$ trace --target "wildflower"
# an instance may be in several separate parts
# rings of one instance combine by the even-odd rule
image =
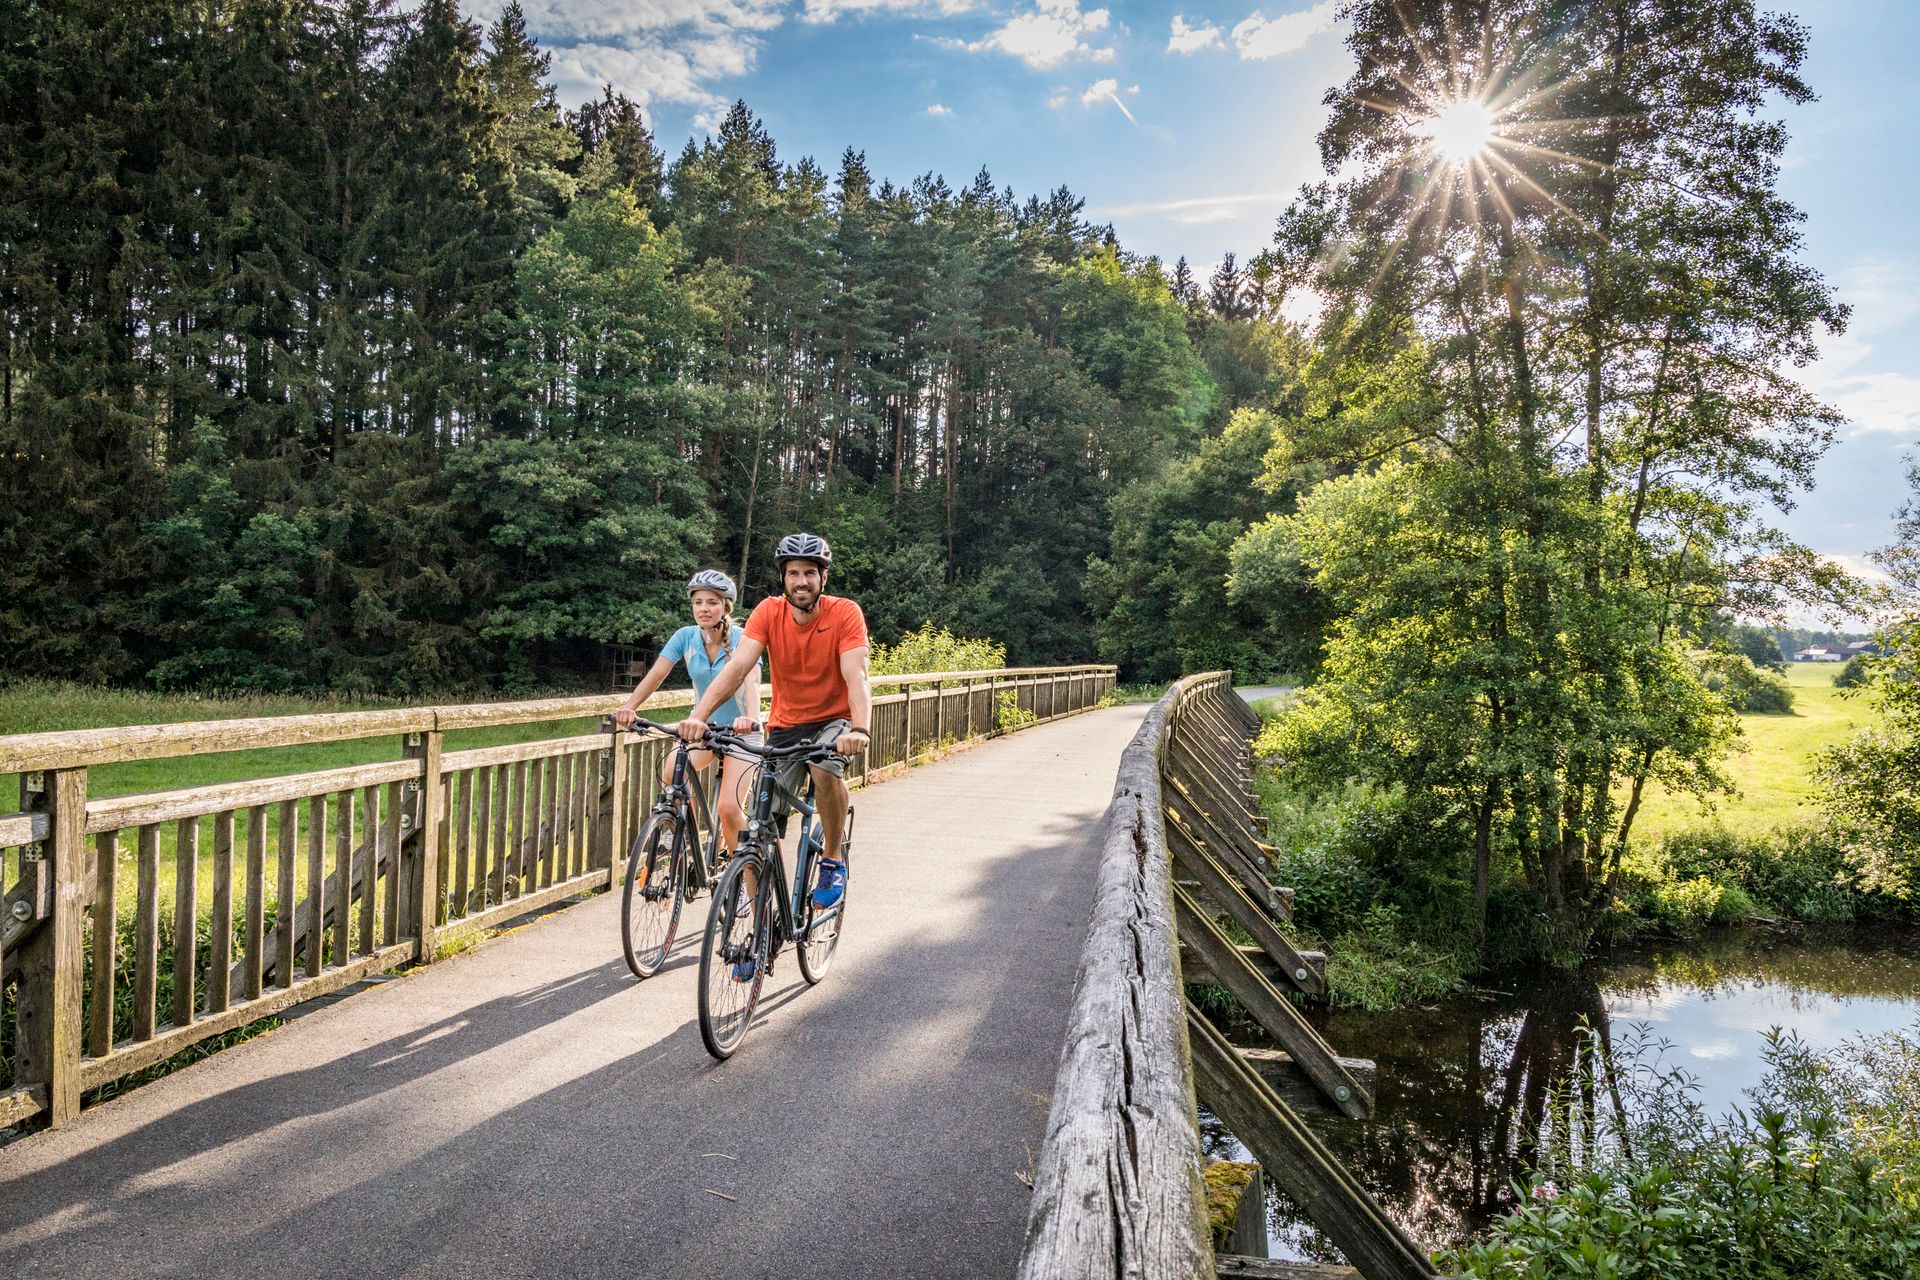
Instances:
[[[1549,1201],[1555,1199],[1559,1193],[1555,1183],[1549,1180],[1534,1187],[1531,1194],[1534,1200]]]

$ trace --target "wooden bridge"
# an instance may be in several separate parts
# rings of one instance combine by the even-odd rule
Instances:
[[[0,1148],[0,1270],[10,1275],[254,1274],[269,1256],[277,1269],[326,1276],[396,1265],[416,1274],[863,1275],[1187,1276],[1333,1273],[1216,1254],[1205,1214],[1196,1096],[1367,1277],[1431,1276],[1426,1259],[1319,1145],[1298,1115],[1317,1106],[1360,1120],[1370,1111],[1370,1065],[1334,1054],[1294,1004],[1324,989],[1323,959],[1287,941],[1288,893],[1273,888],[1248,793],[1250,715],[1223,673],[1186,679],[1152,708],[1104,706],[1114,669],[1094,666],[886,678],[864,781],[969,747],[860,797],[852,918],[833,977],[813,991],[777,971],[764,998],[765,1023],[732,1063],[708,1062],[692,1027],[695,924],[657,978],[635,984],[619,958],[614,857],[652,802],[661,744],[603,732],[448,750],[448,734],[606,714],[612,697],[129,728],[0,738],[0,771],[20,774],[23,812],[0,818],[1,950],[15,1034],[0,1049],[0,1121],[28,1134]],[[89,797],[88,769],[128,760],[363,739],[399,739],[397,759],[129,797]],[[1283,1050],[1239,1050],[1184,998],[1181,967],[1225,987]],[[132,1090],[156,1066],[279,1014],[292,1023]],[[470,942],[511,925],[510,935],[462,955]]]

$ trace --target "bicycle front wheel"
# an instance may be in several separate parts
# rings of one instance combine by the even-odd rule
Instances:
[[[765,881],[765,865],[757,852],[741,852],[731,861],[715,887],[700,955],[699,1022],[703,1042],[714,1057],[723,1061],[735,1052],[749,1028],[767,968],[771,922],[771,895]],[[743,875],[750,867],[756,874],[757,892],[747,893]]]
[[[627,869],[622,910],[623,948],[628,966],[637,978],[647,978],[659,971],[674,940],[684,897],[681,870],[676,864],[678,825],[669,815],[657,814],[650,817],[632,846]]]
[[[797,949],[802,976],[810,985],[819,983],[830,969],[841,934],[850,886],[849,839],[843,842],[841,857],[846,862],[847,876],[838,901],[824,909],[813,905],[813,894],[821,882],[821,857],[811,858],[811,866],[801,908],[806,917]]]

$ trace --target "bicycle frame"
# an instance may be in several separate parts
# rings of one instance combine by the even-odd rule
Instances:
[[[783,942],[799,942],[803,933],[795,907],[811,870],[811,859],[818,849],[816,808],[803,797],[786,793],[785,798],[801,816],[798,848],[801,852],[792,889],[788,888],[781,837],[772,812],[776,791],[785,792],[763,760],[756,785],[754,806],[745,837],[758,850],[772,850],[759,856],[772,873],[762,877],[758,892],[766,893],[766,881],[773,884],[778,939]]]
[[[689,758],[691,748],[682,741],[672,747],[674,762],[671,778],[650,810],[655,814],[670,814],[684,810],[688,821],[676,827],[676,840],[685,848],[685,842],[691,835],[693,851],[699,854],[718,827],[705,795],[698,770],[692,768]],[[711,870],[704,855],[694,857],[689,870],[688,887],[695,894],[711,880]],[[704,838],[701,830],[703,822],[709,829]]]

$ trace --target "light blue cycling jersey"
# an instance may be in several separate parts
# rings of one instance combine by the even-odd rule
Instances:
[[[710,662],[700,628],[696,625],[688,625],[675,632],[660,652],[660,657],[666,661],[684,663],[693,683],[695,703],[703,697],[715,674],[723,667],[739,644],[744,634],[742,626],[736,623],[732,626],[729,641],[716,660]],[[730,726],[735,719],[747,713],[742,709],[740,694],[736,689],[736,693],[712,713],[708,722],[717,726]],[[760,671],[764,677],[764,662]]]

